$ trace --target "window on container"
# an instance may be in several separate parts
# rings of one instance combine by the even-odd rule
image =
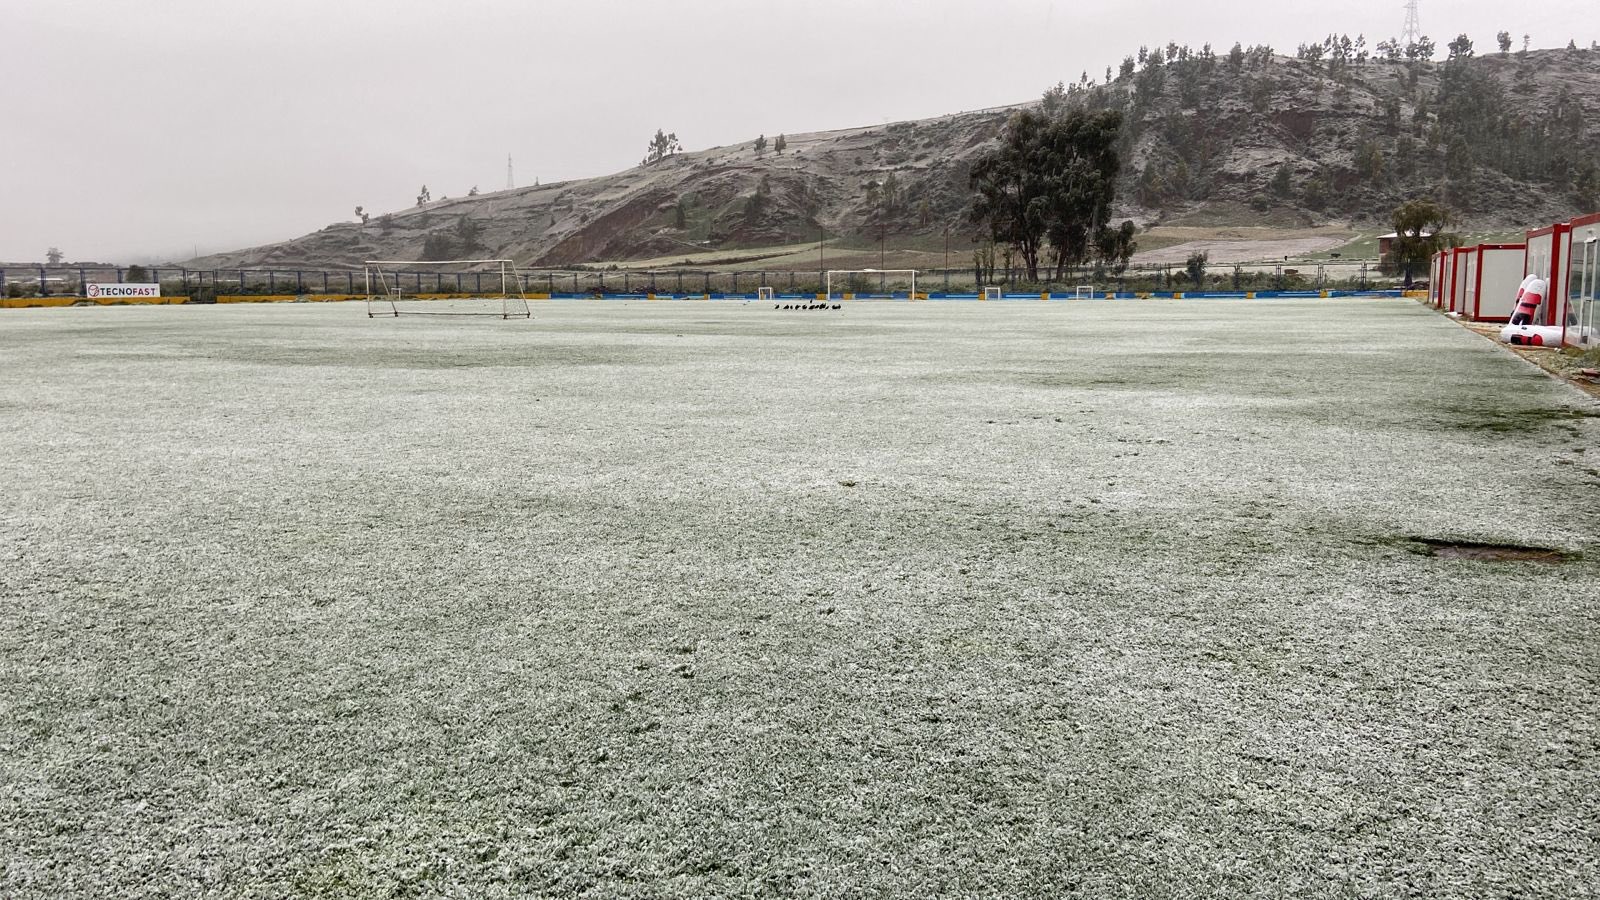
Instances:
[[[1587,344],[1593,342],[1598,337],[1595,330],[1600,324],[1600,278],[1600,235],[1591,234],[1583,244],[1582,267],[1572,289],[1576,298],[1572,305],[1579,316],[1580,342]]]

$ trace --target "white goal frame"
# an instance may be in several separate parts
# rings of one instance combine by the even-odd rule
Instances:
[[[770,302],[775,300],[775,291],[773,287],[769,286],[759,286],[757,292],[757,300]]]
[[[1077,285],[1074,291],[1074,299],[1093,299],[1095,292],[1095,285]]]
[[[917,297],[917,277],[919,270],[907,269],[897,270],[868,268],[852,270],[828,270],[825,275],[825,285],[824,302],[832,302],[833,296],[831,285],[835,275],[845,276],[859,274],[874,274],[887,276],[896,275],[909,275],[911,284],[910,291],[910,299],[914,301]],[[839,299],[843,299],[842,292]]]
[[[503,319],[532,318],[523,286],[523,279],[512,259],[458,259],[431,261],[401,260],[369,260],[364,262],[364,279],[368,318],[408,315],[439,316],[489,316]],[[474,266],[492,266],[497,268],[480,274],[497,274],[500,279],[499,297],[477,297],[477,299],[500,299],[499,312],[485,310],[430,310],[403,308],[397,305],[405,300],[402,275],[414,272],[417,267]]]
[[[986,301],[991,300],[1000,300],[1004,299],[1003,288],[995,286],[984,286],[982,299]]]

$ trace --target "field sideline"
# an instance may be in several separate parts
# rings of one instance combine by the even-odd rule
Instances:
[[[853,305],[839,313],[781,313],[761,304],[538,303],[533,321],[370,319],[354,304],[17,310],[0,320],[0,459],[0,897],[980,897],[1592,897],[1600,869],[1600,405],[1411,300]],[[1569,551],[1567,565],[1483,562],[1426,556],[1416,538],[1530,544]]]

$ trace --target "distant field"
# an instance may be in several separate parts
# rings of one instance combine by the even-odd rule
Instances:
[[[0,897],[980,897],[1585,896],[1600,883],[1600,446],[1600,407],[1410,300],[856,304],[839,313],[782,313],[760,304],[540,302],[534,321],[367,319],[358,304],[7,311],[0,319],[0,458],[7,460],[0,518]],[[1536,545],[1572,554],[1567,564],[1438,558],[1418,538]]]
[[[948,257],[942,235],[891,235],[881,249],[875,241],[860,237],[828,239],[820,259],[816,239],[769,247],[693,251],[648,259],[597,263],[599,267],[613,265],[632,270],[703,267],[724,271],[817,271],[819,264],[832,269],[879,267],[929,269],[971,268],[974,243],[968,230],[952,231]],[[1162,225],[1139,232],[1134,267],[1181,264],[1192,251],[1207,250],[1214,265],[1281,261],[1286,255],[1294,260],[1327,258],[1336,248],[1347,248],[1344,257],[1351,258],[1364,239],[1371,246],[1368,255],[1376,259],[1376,239],[1362,236],[1341,227],[1287,228],[1259,226]]]

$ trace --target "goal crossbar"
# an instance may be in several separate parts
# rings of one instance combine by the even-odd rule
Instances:
[[[919,270],[907,269],[898,270],[892,269],[868,269],[851,270],[827,270],[825,277],[825,299],[833,299],[832,283],[835,276],[868,275],[896,276],[909,276],[910,282],[910,299],[917,300],[917,277]]]
[[[505,319],[532,318],[524,288],[524,280],[512,259],[456,259],[452,260],[369,260],[364,262],[364,279],[368,316],[489,316]],[[500,277],[499,293],[487,296],[473,292],[476,299],[499,299],[499,309],[428,309],[415,306],[400,306],[406,300],[420,300],[420,288],[407,298],[403,284],[403,276],[409,274],[420,276],[418,269],[447,267],[494,266],[492,270],[470,273],[456,273],[458,281],[461,275],[470,274],[477,278],[487,275]]]

